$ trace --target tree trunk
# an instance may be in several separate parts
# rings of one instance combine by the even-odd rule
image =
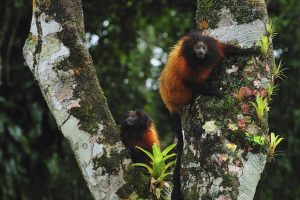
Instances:
[[[56,0],[40,1],[34,0],[31,30],[24,47],[24,56],[28,65],[39,85],[46,101],[57,122],[58,126],[69,141],[83,175],[91,192],[95,199],[149,199],[149,178],[142,173],[129,167],[130,161],[126,156],[124,147],[121,143],[117,128],[108,108],[105,97],[97,79],[91,58],[86,48],[82,9],[80,0]],[[266,120],[260,121],[256,118],[255,113],[249,103],[254,98],[238,99],[236,94],[243,88],[264,92],[263,82],[270,82],[271,76],[269,72],[264,69],[272,58],[269,54],[268,59],[261,56],[254,57],[230,59],[215,72],[220,75],[213,84],[217,87],[223,88],[224,98],[199,97],[191,108],[184,111],[182,118],[185,143],[182,160],[181,183],[184,199],[253,199],[257,183],[264,168],[267,156],[265,151],[255,149],[248,145],[242,132],[246,131],[257,134],[268,135],[268,128]],[[236,4],[234,0],[226,1],[198,0],[198,7],[196,18],[200,28],[211,28],[207,32],[224,42],[235,41],[241,46],[249,47],[265,33],[265,25],[267,17],[265,5],[261,0],[248,1],[243,0]],[[228,145],[237,145],[236,150]]]
[[[220,89],[224,95],[222,98],[199,96],[190,108],[185,108],[181,116],[182,120],[184,136],[184,146],[182,158],[181,187],[184,198],[189,200],[200,199],[232,199],[249,200],[254,198],[256,187],[266,163],[267,157],[265,147],[257,147],[247,140],[245,132],[249,132],[251,136],[259,136],[268,137],[269,133],[266,114],[262,120],[257,119],[255,110],[250,101],[255,102],[255,94],[265,95],[267,87],[273,82],[270,68],[272,61],[272,47],[270,47],[269,54],[265,56],[261,55],[230,58],[221,65],[214,73],[213,87]],[[254,46],[256,41],[260,40],[266,33],[267,14],[265,2],[261,0],[250,1],[246,0],[237,1],[233,0],[225,1],[197,0],[196,20],[199,28],[220,40],[224,42],[232,42],[245,48]]]
[[[83,175],[94,198],[99,200],[106,199],[127,199],[130,195],[147,196],[148,183],[143,174],[136,174],[140,173],[128,166],[131,161],[126,158],[125,149],[120,140],[119,134],[114,120],[108,108],[105,96],[99,84],[92,62],[91,58],[86,47],[82,6],[80,0],[61,0],[43,1],[33,0],[33,12],[30,33],[25,43],[23,51],[27,63],[39,85],[43,95],[48,105],[56,120],[58,126],[63,134],[69,141]]]

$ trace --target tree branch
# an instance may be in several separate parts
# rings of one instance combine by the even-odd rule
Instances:
[[[41,89],[43,95],[57,123],[63,134],[69,141],[83,175],[88,184],[90,190],[95,199],[126,199],[134,192],[141,197],[148,185],[140,186],[140,191],[132,187],[139,184],[143,185],[145,182],[129,177],[142,176],[134,170],[128,171],[128,166],[131,161],[126,158],[125,149],[121,142],[115,122],[108,108],[105,96],[100,86],[93,66],[92,61],[85,44],[85,39],[83,14],[80,0],[42,1],[33,0],[33,12],[30,33],[27,39],[23,50],[26,61]]]

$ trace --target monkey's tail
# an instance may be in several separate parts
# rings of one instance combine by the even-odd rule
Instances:
[[[172,200],[182,200],[181,193],[181,182],[180,178],[181,170],[181,159],[183,148],[183,135],[182,130],[181,119],[180,115],[176,113],[177,114],[173,114],[173,122],[177,139],[177,141],[178,139],[176,148],[177,150],[177,158],[173,174],[173,185],[174,185],[171,197]]]
[[[224,52],[227,57],[229,56],[233,56],[248,55],[255,55],[259,54],[259,50],[256,48],[243,48],[237,47],[233,45],[229,44],[225,44],[223,48],[224,48]]]

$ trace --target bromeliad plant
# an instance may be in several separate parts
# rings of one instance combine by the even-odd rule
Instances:
[[[173,173],[167,173],[167,171],[171,166],[175,164],[175,160],[171,161],[167,164],[166,163],[167,160],[177,155],[174,153],[169,154],[169,153],[176,145],[177,144],[173,144],[169,146],[163,151],[161,152],[160,146],[156,144],[155,143],[152,147],[152,154],[148,151],[142,148],[137,146],[136,148],[137,148],[145,153],[151,160],[151,166],[148,165],[144,163],[134,163],[133,166],[137,166],[144,167],[146,168],[153,178],[159,182],[162,182],[166,176],[167,176]]]
[[[283,72],[285,70],[287,69],[282,67],[285,65],[283,64],[282,64],[281,60],[277,65],[274,59],[272,67],[273,74],[275,78],[284,79],[282,78],[286,77]]]
[[[250,102],[253,106],[255,108],[258,119],[263,120],[263,119],[265,115],[269,110],[268,101],[268,99],[263,97],[259,95],[256,95],[256,102],[254,103],[255,102]]]
[[[261,52],[264,56],[267,55],[267,54],[269,50],[270,42],[268,37],[267,36],[263,36],[260,41],[259,39],[256,43],[260,49]]]
[[[270,18],[269,21],[266,25],[266,30],[269,36],[273,37],[277,34],[276,31],[276,25]]]
[[[169,153],[176,145],[177,144],[173,144],[169,146],[162,152],[161,153],[160,146],[156,144],[155,143],[152,147],[152,154],[148,151],[142,148],[137,146],[136,148],[137,148],[146,154],[151,160],[151,167],[148,165],[144,163],[134,163],[133,166],[136,166],[145,167],[154,179],[155,179],[159,182],[162,182],[166,176],[167,176],[173,173],[167,173],[167,171],[171,166],[175,164],[175,160],[170,162],[167,165],[166,162],[169,158],[171,158],[177,155],[175,153],[169,154]]]
[[[267,91],[269,100],[273,100],[272,99],[271,97],[276,94],[278,88],[276,87],[278,86],[273,83],[270,83],[267,88]]]
[[[264,147],[264,149],[266,149],[267,154],[270,159],[274,158],[275,152],[276,147],[279,145],[284,138],[283,138],[278,135],[276,136],[274,132],[271,132],[269,136],[258,135],[254,135],[247,132],[245,132],[246,139],[251,142],[254,146],[257,146]]]
[[[134,163],[133,166],[138,166],[143,167],[147,169],[151,176],[151,191],[154,192],[157,199],[161,199],[161,192],[167,184],[164,183],[164,180],[167,176],[172,174],[172,172],[168,172],[168,169],[175,164],[175,160],[171,161],[166,164],[166,161],[171,158],[177,155],[174,153],[169,154],[172,149],[177,145],[173,144],[169,146],[164,150],[161,152],[160,146],[156,144],[155,143],[152,147],[152,154],[148,151],[142,148],[137,146],[136,148],[137,148],[146,154],[151,160],[151,166],[148,165],[144,163]]]
[[[276,136],[274,132],[271,132],[270,136],[266,141],[268,145],[267,151],[269,158],[273,158],[275,153],[275,150],[279,143],[281,143],[281,142],[284,138],[279,136],[279,135]]]

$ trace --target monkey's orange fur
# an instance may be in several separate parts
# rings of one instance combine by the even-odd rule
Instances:
[[[207,67],[196,73],[189,68],[187,64],[186,60],[182,55],[182,50],[183,42],[188,39],[188,35],[179,40],[178,42],[173,48],[169,55],[168,60],[166,65],[161,73],[159,80],[160,80],[160,86],[159,91],[164,102],[166,106],[171,113],[178,113],[181,106],[188,105],[191,101],[193,96],[192,89],[186,86],[184,83],[187,80],[194,80],[197,85],[199,85],[208,78],[214,66]],[[219,57],[224,58],[222,51],[218,51]],[[223,49],[222,43],[218,43],[218,49]]]
[[[145,133],[144,133],[142,138],[135,143],[134,146],[138,146],[148,150],[151,150],[154,143],[160,145],[160,143],[156,129],[153,123],[150,123],[150,124],[148,128]]]

